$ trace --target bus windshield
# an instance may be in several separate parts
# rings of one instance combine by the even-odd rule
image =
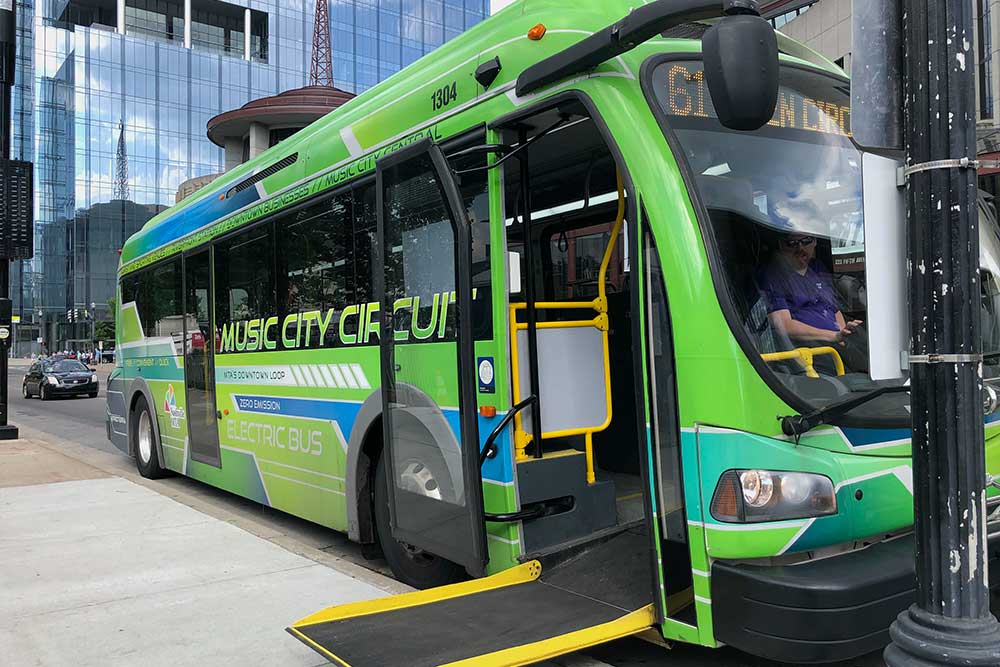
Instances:
[[[778,103],[773,121],[756,132],[729,132],[716,119],[699,61],[666,61],[650,70],[650,89],[691,171],[694,187],[708,214],[708,226],[718,258],[716,279],[729,294],[736,312],[728,314],[763,363],[757,364],[809,407],[820,407],[884,385],[870,378],[867,326],[861,156],[850,140],[849,90],[845,81],[791,66],[782,69]],[[909,422],[906,393],[886,394],[852,411],[848,421]]]

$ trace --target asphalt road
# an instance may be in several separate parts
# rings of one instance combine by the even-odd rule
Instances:
[[[114,453],[119,452],[107,439],[104,425],[106,376],[111,366],[105,365],[99,372],[101,388],[98,398],[64,398],[43,402],[36,398],[25,400],[21,394],[21,382],[27,366],[12,366],[8,382],[11,423],[27,425],[48,435]],[[727,647],[715,650],[680,643],[669,650],[635,639],[625,639],[570,656],[566,656],[544,665],[564,667],[635,667],[661,665],[676,667],[776,667],[781,664],[756,658]],[[212,501],[231,509],[235,507],[256,514],[287,533],[292,532],[301,539],[328,552],[384,574],[389,574],[384,562],[364,559],[359,546],[348,541],[344,536],[224,492],[201,488],[210,494]],[[884,664],[879,653],[837,664],[832,667],[879,667]],[[193,487],[204,487],[193,480],[177,478],[173,483]]]

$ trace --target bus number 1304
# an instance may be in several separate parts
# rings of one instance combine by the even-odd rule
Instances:
[[[439,110],[447,106],[453,101],[457,100],[457,82],[452,82],[434,91],[431,96],[432,104],[434,110]]]

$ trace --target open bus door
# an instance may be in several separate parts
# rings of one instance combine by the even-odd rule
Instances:
[[[465,566],[473,576],[483,574],[486,561],[484,516],[474,389],[466,379],[476,377],[468,317],[462,305],[471,303],[468,230],[461,199],[450,169],[439,148],[427,140],[378,161],[380,260],[383,266],[381,343],[382,349],[385,445],[388,461],[391,525],[394,538]],[[528,664],[641,632],[656,625],[657,615],[646,594],[633,594],[646,580],[630,576],[636,568],[621,553],[621,540],[635,541],[630,533],[625,533],[545,569],[536,559],[492,576],[407,594],[328,608],[294,623],[288,632],[334,663],[356,667],[456,665],[517,665]],[[427,334],[435,307],[438,326],[433,334]],[[416,341],[418,328],[427,337]]]
[[[394,539],[462,565],[472,576],[483,576],[487,557],[476,406],[473,340],[469,310],[472,301],[469,224],[463,213],[461,196],[447,163],[438,146],[426,140],[379,160],[377,171],[379,249],[376,272],[381,278],[382,324],[380,337],[383,397],[384,460],[387,464],[391,528]]]

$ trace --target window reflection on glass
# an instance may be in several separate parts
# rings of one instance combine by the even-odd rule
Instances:
[[[455,289],[455,243],[448,211],[444,202],[441,187],[434,173],[429,156],[412,160],[390,171],[391,177],[385,190],[386,238],[385,256],[387,296],[391,302],[408,301],[395,309],[397,333],[404,341],[410,332],[418,339],[455,340],[456,330],[455,309],[450,307]]]
[[[979,195],[979,211],[980,267],[982,346],[984,355],[983,374],[987,381],[1000,382],[1000,231],[994,197],[980,190]]]

